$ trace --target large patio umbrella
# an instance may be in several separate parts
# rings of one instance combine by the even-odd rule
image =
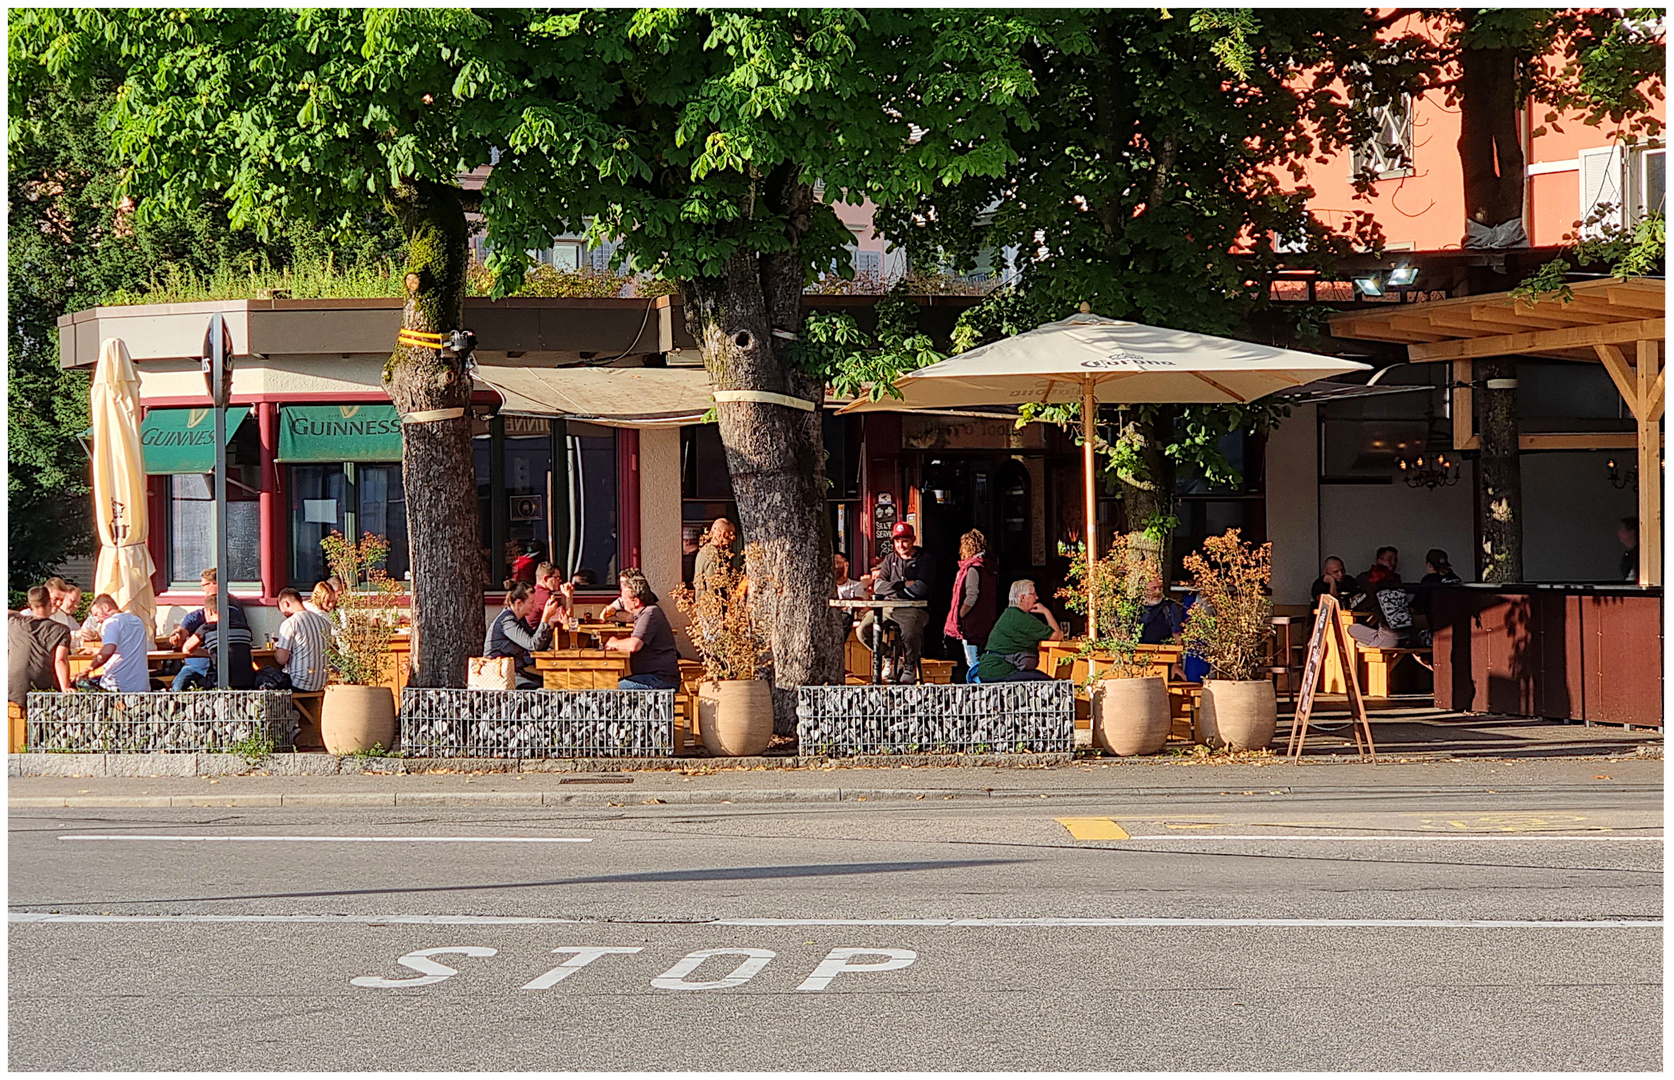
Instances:
[[[909,411],[1001,405],[1081,403],[1082,409],[1086,529],[1089,563],[1096,558],[1094,434],[1095,407],[1099,403],[1241,403],[1338,374],[1367,369],[1368,365],[1326,356],[1117,320],[1083,312],[914,371],[895,382],[903,398],[854,402],[840,412]],[[1088,633],[1096,638],[1096,619],[1089,573]]]
[[[120,338],[104,339],[91,387],[93,501],[94,515],[101,543],[95,578],[95,593],[109,593],[124,610],[139,617],[155,630],[156,604],[151,581],[154,566],[147,547],[148,519],[146,478],[140,434],[140,381],[126,347]]]

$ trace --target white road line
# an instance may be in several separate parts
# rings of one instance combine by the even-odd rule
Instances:
[[[202,836],[158,834],[92,834],[88,835],[64,835],[57,838],[62,841],[205,842],[293,842],[316,843],[590,843],[593,838],[555,837],[508,837],[356,836],[225,835],[206,835]]]
[[[743,918],[670,925],[797,928],[804,927],[995,928],[1038,927],[1065,928],[1229,928],[1245,927],[1266,928],[1565,929],[1656,929],[1664,926],[1662,919],[1538,920],[1438,919],[1217,918],[1116,917],[1045,917],[1033,918],[814,919]],[[200,914],[178,915],[109,915],[9,912],[9,923],[121,924],[126,923],[289,923],[310,924],[488,926],[553,925],[630,926],[639,924],[545,917],[453,915]]]

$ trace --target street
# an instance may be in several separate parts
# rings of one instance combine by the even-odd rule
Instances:
[[[1169,790],[1077,790],[983,802],[931,796],[856,803],[388,808],[14,808],[10,811],[10,1066],[15,1069],[275,1070],[400,1069],[1442,1070],[1655,1069],[1661,1068],[1661,762],[1611,764],[1614,779],[1582,784],[1528,766],[1496,787],[1447,783],[1445,770],[1384,787],[1324,783],[1220,792],[1198,783]]]

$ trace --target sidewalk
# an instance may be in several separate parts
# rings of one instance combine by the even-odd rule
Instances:
[[[1281,756],[1288,725],[1280,725],[1277,753],[1197,757],[1188,749],[1149,758],[1065,760],[1064,755],[870,758],[839,761],[783,755],[746,759],[531,761],[460,759],[338,758],[322,754],[276,755],[255,768],[233,755],[12,755],[8,794],[10,807],[181,807],[610,806],[1009,799],[1069,799],[1103,795],[1154,796],[1318,792],[1395,794],[1406,791],[1661,787],[1663,776],[1661,732],[1436,714],[1434,709],[1377,713],[1378,764],[1356,762],[1348,732],[1310,732],[1305,760],[1293,764]]]

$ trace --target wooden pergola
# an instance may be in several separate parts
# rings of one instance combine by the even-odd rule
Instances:
[[[1476,449],[1479,441],[1473,430],[1472,363],[1479,358],[1522,356],[1602,363],[1636,421],[1635,434],[1522,434],[1521,449],[1635,449],[1639,466],[1640,584],[1662,583],[1662,541],[1661,424],[1665,400],[1665,290],[1663,279],[1610,278],[1571,285],[1573,300],[1546,299],[1533,306],[1502,293],[1383,307],[1338,315],[1330,320],[1333,337],[1405,343],[1412,362],[1449,362],[1453,364],[1453,445],[1458,450]]]

